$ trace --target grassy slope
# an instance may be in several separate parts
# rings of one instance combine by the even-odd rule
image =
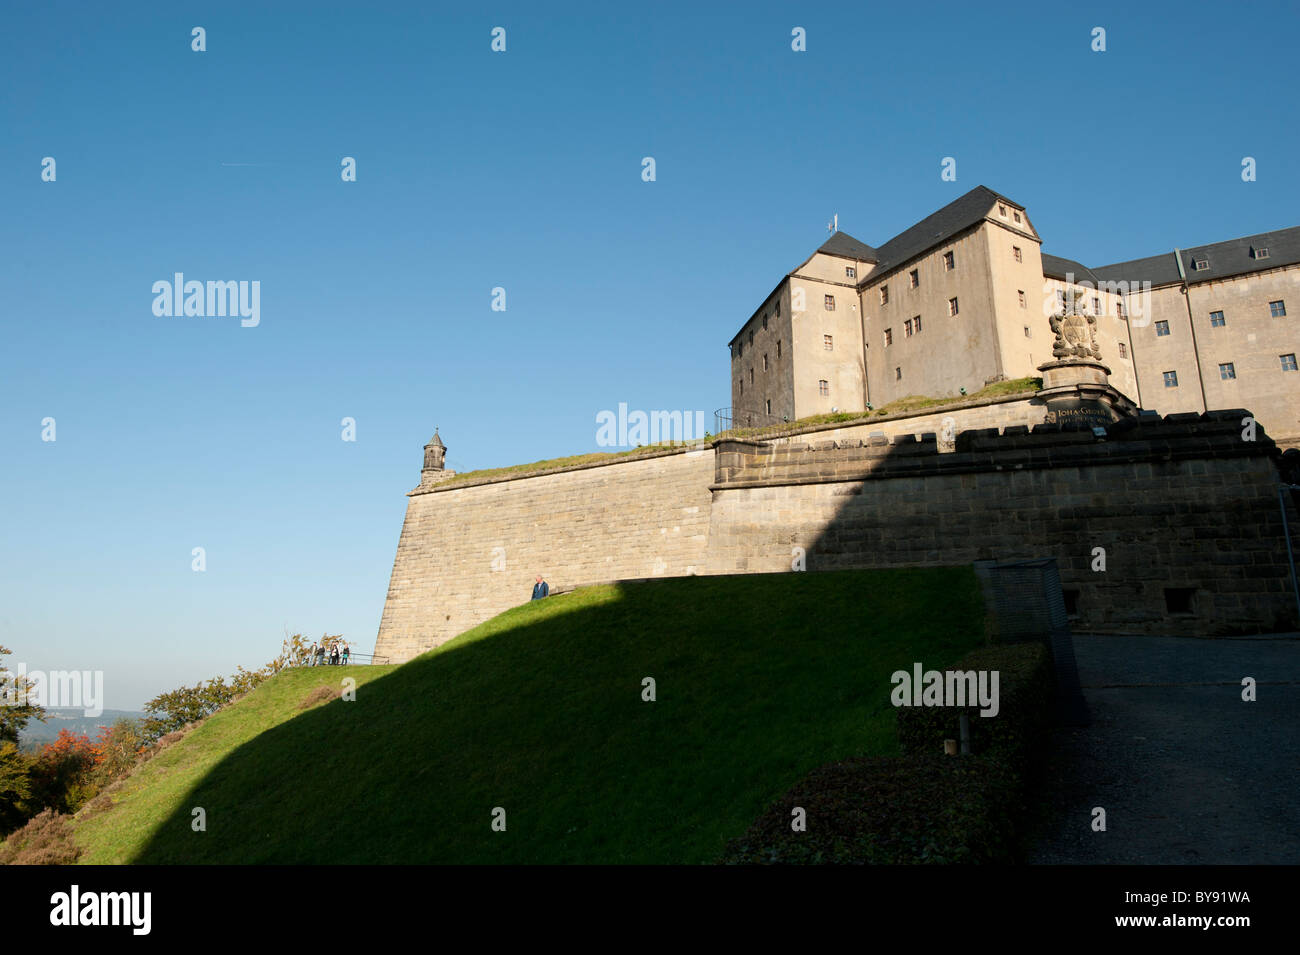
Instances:
[[[111,811],[78,821],[85,862],[708,862],[772,800],[808,770],[835,758],[896,751],[889,673],[920,661],[928,668],[952,662],[983,639],[978,584],[969,568],[689,578],[586,589],[518,607],[400,668],[350,668],[349,674],[367,679],[354,702],[334,701],[302,713],[295,706],[322,678],[319,670],[284,673],[142,767]],[[507,832],[492,832],[489,814],[497,805],[507,809]],[[207,810],[208,832],[190,831],[190,808]],[[657,702],[642,702],[642,680],[657,680]]]

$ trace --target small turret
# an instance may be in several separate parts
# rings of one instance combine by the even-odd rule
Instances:
[[[446,448],[435,427],[435,434],[424,448],[424,460],[421,475],[421,487],[445,480],[455,476],[455,472],[445,470],[445,462]]]

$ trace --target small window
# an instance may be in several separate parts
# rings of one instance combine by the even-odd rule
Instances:
[[[916,289],[915,288],[919,287],[919,270],[910,270],[909,277],[910,288]]]
[[[1018,212],[1013,213],[1015,223],[1021,223],[1021,214]]]
[[[1101,315],[1101,310],[1100,301],[1098,297],[1094,296],[1092,299],[1092,303],[1094,315]]]
[[[1210,314],[1210,323],[1212,327],[1223,327],[1226,323],[1224,312],[1220,310],[1221,311],[1212,311]]]
[[[921,316],[914,316],[913,322],[915,330],[918,334],[921,330]]]
[[[1286,313],[1284,300],[1277,300],[1269,303],[1270,313],[1271,317],[1285,317]]]
[[[764,371],[768,371],[768,354],[763,354],[762,366]]]
[[[1016,262],[1022,262],[1023,260],[1021,248],[1017,246],[1013,246],[1013,257]]]
[[[1192,265],[1194,271],[1201,271],[1208,270],[1210,266],[1208,259],[1193,259]]]
[[[1230,380],[1236,378],[1234,362],[1218,364],[1221,380]]]
[[[945,272],[955,269],[955,259],[954,252],[950,251],[944,253],[942,259]]]
[[[762,327],[765,332],[768,328],[768,317],[764,314],[762,321]]]
[[[781,314],[781,302],[779,298],[775,304],[775,314],[778,318]]]
[[[1121,318],[1125,318],[1125,305],[1122,298],[1116,298],[1116,308],[1117,316]]]
[[[1297,361],[1295,353],[1280,355],[1281,367],[1284,372],[1297,370]]]
[[[1119,354],[1121,358],[1127,358],[1127,345],[1121,341],[1118,345]]]
[[[819,395],[824,396],[829,396],[829,384],[827,380],[819,380]]]
[[[823,336],[823,340],[824,350],[830,351],[833,350],[833,336],[828,334]]]
[[[737,358],[743,357],[744,351],[744,345],[743,341],[739,341],[737,347]]]
[[[744,383],[743,378],[738,380],[739,393],[742,397],[744,393]]]
[[[781,357],[781,353],[782,347],[781,340],[778,340],[776,344],[776,355],[778,359]]]
[[[950,316],[954,316],[958,314],[958,299],[956,297],[949,299],[948,303]]]
[[[846,278],[855,279],[856,277],[856,266],[845,266],[845,272]]]
[[[1002,217],[1006,217],[1006,208],[1003,204],[998,206],[999,214]]]
[[[1266,247],[1252,247],[1250,251],[1251,257],[1257,260],[1269,258],[1269,249]]]
[[[1161,320],[1155,322],[1155,325],[1157,337],[1170,336],[1170,330],[1168,321]]]
[[[1023,326],[1023,331],[1026,338],[1031,338],[1031,331],[1030,326],[1026,325],[1027,326]]]
[[[1164,592],[1167,612],[1173,614],[1194,614],[1194,604],[1195,588],[1165,588]]]
[[[835,311],[835,299],[833,295],[827,294],[824,298],[824,306],[826,311]]]
[[[1079,612],[1078,605],[1080,594],[1080,590],[1076,588],[1062,588],[1062,595],[1066,613],[1070,617],[1077,616]]]
[[[1022,309],[1027,307],[1026,295],[1024,290],[1018,290],[1018,297],[1019,305]]]
[[[902,376],[901,370],[901,366],[896,368],[896,381],[901,380]]]
[[[905,337],[911,337],[913,334],[913,324],[911,319],[905,320]]]
[[[884,344],[888,346],[892,345],[892,329],[886,328],[884,331]]]
[[[888,304],[889,299],[888,286],[886,285],[882,285],[879,292],[880,298],[880,304],[884,305]]]
[[[765,410],[768,415],[771,415],[771,399],[766,399],[765,406]]]
[[[750,366],[749,373],[749,383],[752,385],[754,382],[754,369]]]
[[[1165,371],[1163,374],[1164,386],[1167,388],[1171,388],[1178,387],[1177,371]]]
[[[752,346],[754,339],[754,333],[751,329],[748,336],[748,344]]]

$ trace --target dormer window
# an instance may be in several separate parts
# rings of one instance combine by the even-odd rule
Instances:
[[[1252,247],[1250,250],[1251,257],[1257,260],[1264,259],[1269,257],[1269,249],[1266,247]]]
[[[1192,259],[1192,266],[1194,271],[1201,271],[1208,270],[1210,266],[1208,259]]]

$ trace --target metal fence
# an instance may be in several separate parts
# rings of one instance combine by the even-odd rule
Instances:
[[[787,423],[788,419],[761,411],[739,408],[725,407],[715,410],[715,435],[736,429],[747,428],[763,428]]]

